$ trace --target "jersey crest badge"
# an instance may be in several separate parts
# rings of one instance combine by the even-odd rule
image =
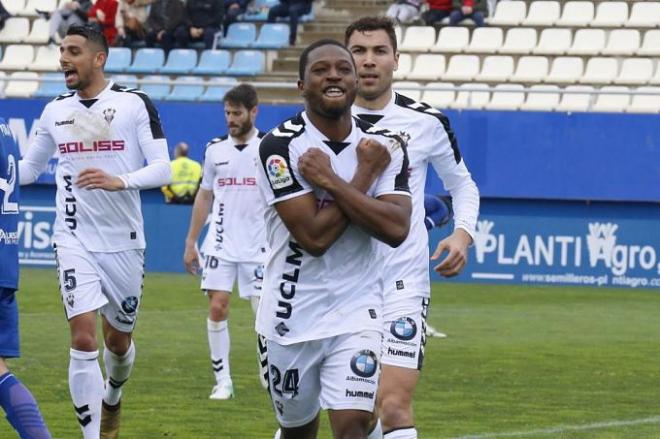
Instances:
[[[266,161],[266,167],[269,180],[271,185],[274,190],[284,188],[293,185],[293,179],[289,168],[284,157],[277,155],[270,155]]]
[[[107,108],[103,110],[103,114],[105,119],[108,124],[110,124],[114,118],[114,116],[116,112],[116,110],[112,108]]]

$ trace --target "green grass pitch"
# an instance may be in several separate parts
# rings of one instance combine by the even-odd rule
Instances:
[[[601,438],[660,438],[660,294],[655,290],[635,290],[435,284],[429,322],[450,335],[448,339],[430,339],[426,347],[426,361],[415,401],[416,421],[421,438],[473,437],[478,438],[518,437]],[[141,311],[136,331],[137,360],[133,375],[124,389],[122,438],[271,438],[276,426],[267,396],[258,383],[253,320],[248,303],[234,298],[230,314],[231,368],[237,397],[230,401],[210,401],[208,397],[213,383],[206,336],[206,300],[198,290],[198,280],[188,275],[147,274]],[[55,439],[81,437],[67,390],[68,330],[56,284],[55,269],[23,269],[19,295],[23,357],[10,363],[13,371],[33,390]],[[0,438],[15,437],[6,422],[0,422]],[[330,438],[325,414],[319,437]]]

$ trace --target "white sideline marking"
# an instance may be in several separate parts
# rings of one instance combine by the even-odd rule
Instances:
[[[20,206],[20,210],[23,211],[44,212],[55,212],[56,208],[55,207],[35,206]]]
[[[513,280],[514,278],[514,274],[498,273],[473,273],[472,272],[471,277],[475,279],[487,279],[508,280]]]
[[[562,425],[557,427],[524,431],[502,432],[495,432],[472,435],[467,435],[454,438],[456,439],[482,439],[504,437],[511,437],[537,435],[545,435],[561,433],[572,431],[580,431],[601,429],[613,427],[619,427],[649,424],[660,424],[660,415],[646,418],[627,420],[617,420],[597,422],[588,424],[578,425]]]

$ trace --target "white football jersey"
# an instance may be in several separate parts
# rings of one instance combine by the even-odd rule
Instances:
[[[47,104],[40,118],[34,141],[20,165],[24,166],[43,167],[58,150],[59,158],[56,174],[56,221],[54,227],[54,242],[65,247],[67,240],[76,239],[90,252],[116,252],[134,249],[145,249],[145,242],[139,190],[125,190],[113,192],[97,189],[90,190],[78,188],[76,182],[81,171],[88,168],[98,168],[111,175],[118,176],[136,171],[144,167],[146,149],[167,150],[167,145],[157,111],[144,92],[110,83],[95,99],[82,99],[75,91],[63,94]]]
[[[317,147],[329,156],[334,171],[347,182],[353,178],[357,167],[356,147],[362,138],[372,138],[389,147],[391,158],[389,166],[367,192],[372,198],[387,194],[409,194],[407,179],[407,161],[404,142],[397,136],[355,118],[351,132],[344,142],[331,142],[315,127],[303,112],[271,131],[262,141],[260,147],[260,169],[258,183],[268,206],[266,210],[267,239],[270,249],[266,264],[262,295],[256,323],[257,332],[284,345],[365,330],[380,330],[382,301],[381,259],[376,240],[357,226],[351,224],[323,256],[315,257],[307,253],[295,240],[277,213],[275,203],[314,192],[320,207],[333,201],[325,191],[312,187],[298,172],[298,159],[308,148]]]
[[[391,102],[381,110],[371,110],[354,105],[352,111],[356,116],[397,133],[407,141],[409,162],[409,184],[412,194],[412,212],[410,232],[403,244],[395,249],[385,245],[380,246],[385,254],[384,278],[386,299],[391,293],[393,297],[412,296],[429,297],[430,291],[428,233],[424,224],[424,190],[429,162],[442,180],[445,188],[452,196],[455,228],[463,228],[473,237],[479,209],[479,195],[478,190],[461,156],[455,135],[450,126],[447,117],[437,110],[424,103],[420,103],[394,92]]]
[[[256,181],[259,159],[259,144],[265,134],[256,130],[246,144],[237,144],[231,135],[213,139],[208,143],[205,151],[202,180],[200,187],[205,190],[213,191],[214,197],[211,219],[203,246],[203,253],[221,258],[231,262],[259,262],[264,260],[266,249],[264,211],[265,205]]]

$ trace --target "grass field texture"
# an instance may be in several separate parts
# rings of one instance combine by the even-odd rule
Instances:
[[[635,290],[434,284],[429,322],[449,335],[449,339],[430,339],[427,345],[425,365],[415,401],[416,422],[421,438],[534,438],[660,438],[660,295],[657,290]],[[209,401],[208,396],[213,384],[206,334],[206,298],[198,291],[198,279],[185,275],[146,274],[143,302],[136,331],[137,360],[134,372],[124,389],[122,438],[270,438],[277,426],[267,396],[258,383],[252,313],[248,303],[234,298],[230,314],[231,368],[237,398],[229,401]],[[23,270],[19,295],[23,357],[10,363],[13,371],[34,391],[54,438],[78,438],[80,434],[69,397],[67,378],[69,336],[56,283],[55,270]],[[0,439],[15,437],[6,422],[0,422]],[[330,438],[327,421],[324,415],[320,438]]]

